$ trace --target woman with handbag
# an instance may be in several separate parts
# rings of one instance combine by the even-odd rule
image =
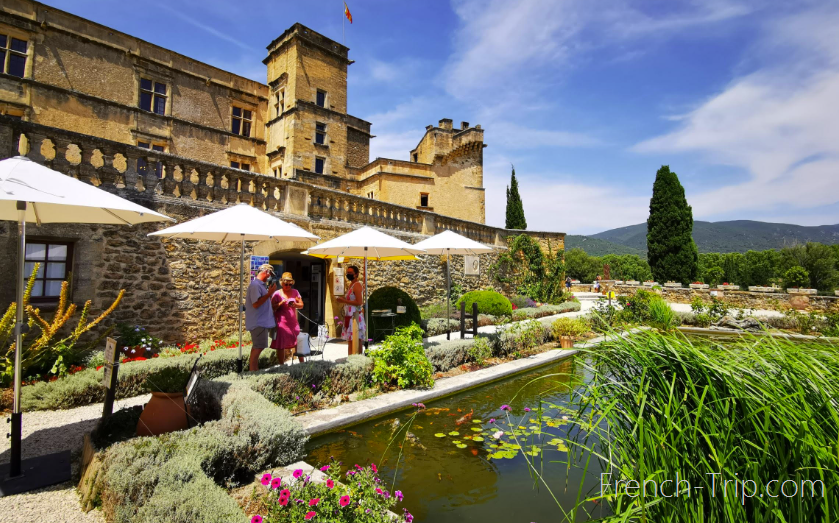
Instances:
[[[292,357],[297,347],[298,337],[300,329],[296,311],[304,306],[300,293],[293,286],[295,282],[290,272],[283,272],[281,279],[281,288],[275,292],[271,299],[272,306],[276,323],[276,335],[270,347],[277,351],[278,359],[281,364]],[[298,360],[303,363],[304,359],[301,355]]]
[[[344,304],[344,318],[341,338],[348,341],[348,354],[353,354],[352,347],[352,321],[353,315],[357,315],[357,319],[359,327],[359,332],[358,336],[359,344],[362,345],[366,339],[366,326],[364,321],[363,306],[363,286],[359,279],[359,269],[355,266],[348,266],[345,272],[345,275],[350,284],[346,292],[345,297],[336,297],[337,302]]]

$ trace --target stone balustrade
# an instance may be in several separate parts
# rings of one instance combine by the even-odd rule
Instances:
[[[23,155],[50,168],[147,206],[156,201],[164,203],[174,201],[190,205],[208,203],[225,204],[246,203],[273,213],[312,220],[335,220],[399,231],[430,235],[446,230],[451,230],[485,244],[505,245],[505,239],[512,231],[444,216],[434,213],[379,201],[293,179],[282,179],[202,161],[24,121],[0,115],[0,158]]]

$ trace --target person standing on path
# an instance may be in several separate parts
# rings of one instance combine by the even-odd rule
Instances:
[[[269,344],[269,335],[275,326],[274,319],[269,301],[276,289],[276,283],[266,289],[265,283],[269,277],[274,276],[273,267],[269,264],[264,264],[259,267],[257,276],[248,286],[245,303],[245,319],[246,329],[251,333],[252,345],[249,361],[249,371],[258,371],[258,358],[263,349],[267,348]]]
[[[297,346],[298,335],[300,334],[300,328],[297,316],[297,309],[302,309],[304,305],[301,295],[293,286],[295,282],[290,272],[283,272],[281,279],[281,288],[272,294],[271,303],[276,324],[276,335],[270,347],[276,350],[281,364],[285,362],[287,358],[291,359]],[[298,357],[300,363],[304,363],[304,357]]]
[[[358,335],[359,344],[363,346],[366,334],[366,325],[364,321],[363,306],[363,286],[359,279],[359,269],[355,266],[348,266],[345,272],[345,275],[350,284],[345,297],[337,297],[336,300],[340,303],[344,303],[344,326],[342,330],[342,338],[348,341],[348,353],[352,355],[352,317],[357,311],[358,315],[359,334]]]

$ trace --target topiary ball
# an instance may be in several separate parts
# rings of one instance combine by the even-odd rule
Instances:
[[[371,293],[368,299],[369,307],[368,316],[370,324],[368,331],[369,337],[377,341],[384,338],[386,333],[381,331],[377,333],[376,329],[389,329],[391,325],[391,318],[373,318],[373,310],[389,309],[395,314],[401,298],[401,305],[406,307],[406,312],[393,317],[393,325],[397,328],[403,326],[408,326],[415,322],[418,326],[421,322],[421,316],[417,304],[411,296],[399,288],[389,286],[376,289]]]
[[[483,290],[481,291],[471,291],[462,296],[456,303],[456,306],[459,311],[461,303],[465,303],[465,310],[466,314],[471,314],[472,310],[472,303],[478,303],[478,310],[479,314],[486,314],[496,316],[512,316],[512,305],[510,301],[500,293],[490,290]]]

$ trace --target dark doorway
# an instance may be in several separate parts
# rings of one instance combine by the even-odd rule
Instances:
[[[299,292],[304,303],[304,308],[299,310],[298,318],[302,332],[307,332],[313,336],[317,336],[317,324],[324,324],[325,287],[326,265],[325,260],[296,253],[286,252],[278,252],[270,255],[269,262],[274,268],[277,276],[281,276],[283,272],[290,272],[295,282],[294,288]]]

